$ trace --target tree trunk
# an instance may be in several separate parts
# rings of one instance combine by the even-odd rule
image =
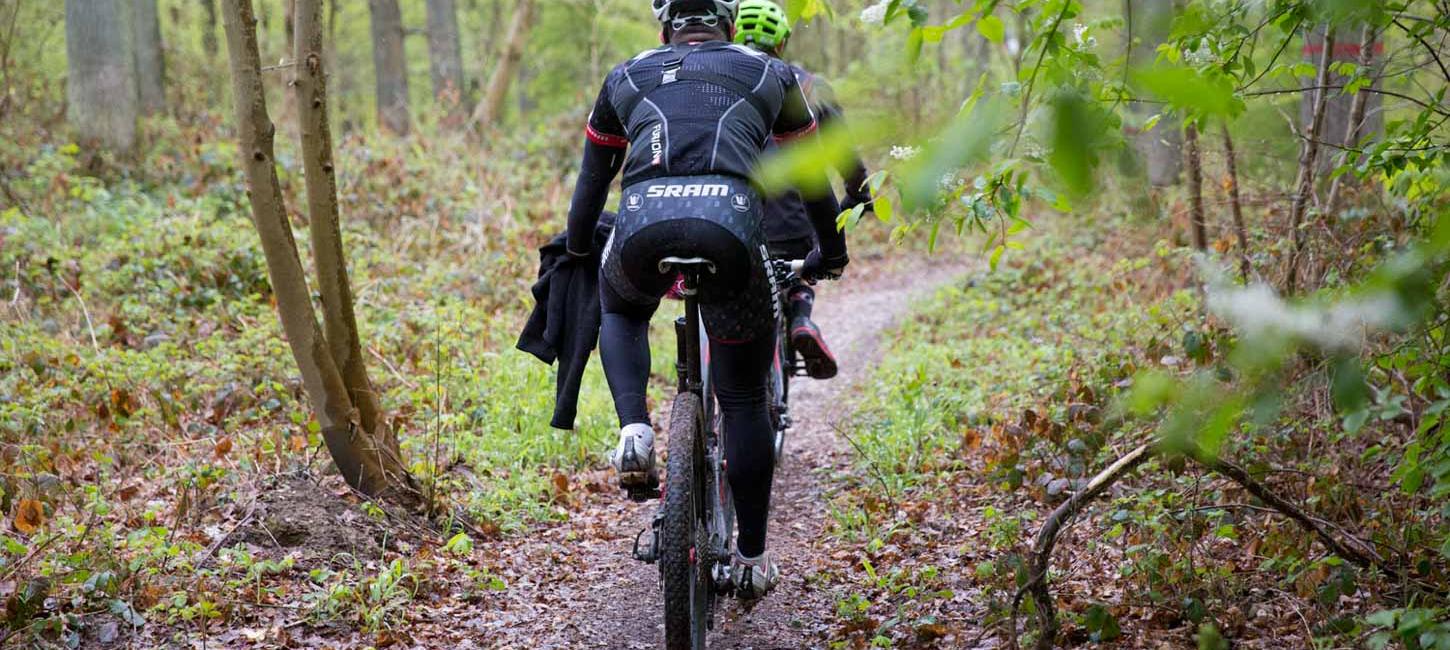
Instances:
[[[1369,91],[1383,86],[1376,79],[1365,89],[1353,95],[1334,90],[1325,96],[1320,141],[1337,146],[1354,146],[1349,134],[1377,133],[1383,129],[1383,96]],[[1325,41],[1327,33],[1323,27],[1307,34],[1302,52],[1305,60],[1316,65],[1326,52],[1329,56],[1331,69],[1322,86],[1344,86],[1350,78],[1333,71],[1333,64],[1341,62],[1353,62],[1367,68],[1372,79],[1381,71],[1370,68],[1375,65],[1376,51],[1384,46],[1376,42],[1377,32],[1371,25],[1362,25],[1359,32],[1362,39],[1345,41],[1340,39],[1331,42]],[[1305,94],[1300,103],[1300,123],[1310,123],[1317,99],[1314,94]],[[1332,155],[1320,155],[1317,161],[1316,172],[1321,177],[1331,171],[1336,157]],[[1358,110],[1359,118],[1353,117]]]
[[[294,84],[307,195],[310,233],[319,289],[322,299],[325,336],[350,398],[358,410],[360,422],[365,431],[379,436],[394,455],[400,455],[395,436],[387,432],[378,397],[368,377],[360,342],[341,232],[328,110],[321,19],[321,0],[297,0],[294,59],[296,76]]]
[[[149,114],[164,111],[166,105],[164,87],[164,58],[160,30],[157,0],[133,0],[133,22],[138,94],[141,110]]]
[[[1228,178],[1227,182],[1234,227],[1238,242],[1240,254],[1240,268],[1242,281],[1247,285],[1252,271],[1247,233],[1240,200],[1235,147],[1226,122],[1222,128]]]
[[[378,121],[383,128],[397,135],[408,135],[410,128],[407,72],[404,48],[404,32],[398,0],[369,0],[376,84],[376,100]]]
[[[295,27],[296,23],[297,0],[284,0],[284,15],[283,19],[285,43],[287,47],[291,47],[296,42],[295,37],[296,31]]]
[[[246,175],[254,223],[259,235],[282,326],[331,455],[347,484],[366,494],[414,503],[408,496],[407,475],[399,459],[377,443],[371,433],[358,427],[358,415],[317,321],[277,178],[273,146],[274,128],[268,115],[256,38],[256,23],[251,0],[223,0],[223,16],[233,82],[233,92],[241,163]]]
[[[521,0],[516,9],[510,25],[503,55],[498,62],[487,86],[484,98],[477,106],[472,117],[472,122],[485,128],[494,126],[501,115],[510,86],[517,74],[518,65],[521,59],[523,46],[531,27],[535,8],[535,0]]]
[[[1298,263],[1307,239],[1304,232],[1303,221],[1313,194],[1319,145],[1327,98],[1329,91],[1326,87],[1332,59],[1335,37],[1333,28],[1329,28],[1324,39],[1324,45],[1317,72],[1312,111],[1301,140],[1298,169],[1290,216],[1291,233],[1293,246],[1289,256],[1286,283],[1286,293],[1292,295],[1297,289]]]
[[[1344,126],[1342,145],[1346,147],[1357,148],[1364,132],[1366,112],[1372,96],[1371,87],[1368,86],[1359,90],[1353,97],[1347,122]],[[1364,25],[1358,52],[1358,64],[1362,70],[1368,70],[1373,63],[1376,32],[1374,26]],[[1342,185],[1348,174],[1343,174],[1333,178],[1325,204],[1325,214],[1331,215],[1336,213]]]
[[[460,41],[455,0],[427,0],[427,29],[432,85],[435,99],[444,110],[446,123],[453,127],[461,124],[464,112],[463,77]]]
[[[138,96],[130,0],[65,0],[66,46],[68,67],[67,88],[67,104],[68,120],[76,132],[80,143],[88,147],[99,146],[113,152],[128,153],[134,148],[137,138]]]
[[[1190,123],[1186,126],[1184,139],[1187,159],[1191,223],[1194,248],[1201,253],[1206,252],[1208,247],[1206,218],[1203,204],[1202,185],[1202,168],[1199,147],[1199,135],[1196,123]]]
[[[1169,37],[1174,9],[1173,0],[1124,0],[1128,34],[1127,55],[1130,67],[1150,66],[1156,59],[1156,47]],[[1134,148],[1144,161],[1149,183],[1153,188],[1178,184],[1183,160],[1181,133],[1177,118],[1163,117],[1152,131],[1142,131],[1136,128],[1129,129]],[[1130,101],[1130,112],[1138,118],[1135,124],[1140,124],[1154,114],[1164,112],[1161,105]]]
[[[216,35],[217,23],[215,0],[198,0],[203,10],[203,19],[201,40],[203,51],[209,58],[215,55],[219,46]]]

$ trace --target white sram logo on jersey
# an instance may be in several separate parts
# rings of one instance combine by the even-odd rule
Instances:
[[[655,124],[651,132],[649,145],[651,153],[651,164],[656,166],[661,164],[663,157],[663,149],[662,138],[663,124]]]
[[[730,189],[728,185],[720,184],[670,184],[666,185],[650,185],[646,191],[646,196],[650,198],[678,198],[701,197],[724,197],[730,194]]]

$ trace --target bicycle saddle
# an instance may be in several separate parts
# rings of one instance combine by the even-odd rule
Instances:
[[[674,272],[688,273],[693,272],[697,273],[702,271],[714,275],[717,271],[715,263],[708,259],[698,257],[686,258],[670,256],[661,259],[658,263],[658,269],[661,274],[668,274]]]

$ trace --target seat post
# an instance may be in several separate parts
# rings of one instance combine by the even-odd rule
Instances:
[[[685,355],[688,371],[681,376],[685,379],[685,389],[695,393],[703,398],[702,358],[701,326],[698,296],[698,271],[691,269],[684,273],[685,330]]]

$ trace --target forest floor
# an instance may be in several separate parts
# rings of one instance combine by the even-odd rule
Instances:
[[[710,643],[713,648],[765,649],[822,647],[830,633],[840,595],[827,578],[831,564],[855,558],[828,530],[827,493],[832,490],[831,477],[850,470],[850,446],[837,429],[851,411],[852,396],[880,357],[883,334],[906,314],[911,303],[962,274],[959,263],[931,264],[920,261],[856,270],[846,282],[823,289],[815,312],[843,366],[840,376],[825,382],[798,380],[792,387],[792,414],[796,423],[787,436],[785,461],[777,468],[768,544],[782,565],[783,582],[772,595],[748,610],[737,601],[723,601]],[[658,503],[633,504],[608,487],[611,477],[602,471],[588,478],[593,487],[567,521],[490,545],[486,552],[501,558],[500,574],[511,586],[504,601],[467,624],[501,647],[558,648],[656,648],[663,637],[661,596],[657,569],[634,561],[628,552],[637,533],[649,523]]]

